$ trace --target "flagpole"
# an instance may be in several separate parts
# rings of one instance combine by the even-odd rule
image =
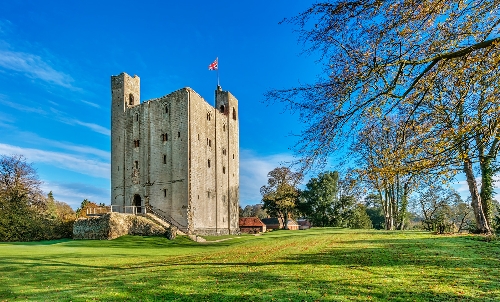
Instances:
[[[220,86],[219,79],[219,71],[218,60],[218,56],[217,58],[217,86],[219,87]]]

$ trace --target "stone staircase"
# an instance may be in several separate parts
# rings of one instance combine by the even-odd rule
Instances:
[[[187,228],[176,221],[165,212],[160,209],[154,207],[150,205],[146,205],[146,216],[166,228],[173,226],[177,227],[177,235],[186,235],[188,234],[188,230]]]

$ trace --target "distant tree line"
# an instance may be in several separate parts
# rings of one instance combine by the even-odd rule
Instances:
[[[268,184],[261,188],[263,205],[246,206],[241,212],[241,216],[279,217],[285,225],[286,218],[294,218],[298,217],[307,218],[314,227],[342,227],[364,229],[390,229],[395,224],[401,229],[420,229],[442,233],[459,232],[466,231],[475,232],[476,223],[472,207],[447,183],[438,185],[425,183],[420,183],[419,187],[413,188],[404,207],[411,210],[402,211],[401,198],[389,214],[383,198],[376,192],[370,191],[370,184],[363,180],[359,175],[352,171],[343,177],[337,171],[321,173],[307,182],[303,191],[297,187],[303,176],[287,167],[278,167],[268,173]],[[493,230],[500,231],[500,206],[497,201],[493,201],[495,207],[493,212],[494,220],[492,224]],[[389,220],[388,214],[393,215]]]
[[[45,196],[40,189],[41,183],[34,168],[28,164],[23,156],[18,155],[10,156],[0,155],[0,241],[33,241],[66,238],[72,238],[73,224],[76,218],[75,213],[68,204],[55,200],[52,191]]]

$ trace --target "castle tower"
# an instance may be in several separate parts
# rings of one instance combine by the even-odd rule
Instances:
[[[111,91],[112,95],[111,110],[111,183],[112,200],[110,204],[114,205],[125,206],[125,173],[126,169],[125,164],[126,155],[128,151],[126,147],[127,133],[125,126],[127,113],[127,109],[140,104],[140,78],[137,76],[131,77],[125,73],[121,73],[120,75],[111,77]]]
[[[238,103],[235,97],[218,87],[216,91],[216,107],[211,106],[191,88],[184,88],[159,98],[140,103],[140,82],[137,76],[131,77],[123,73],[111,78],[112,94],[112,118],[111,133],[112,139],[111,205],[123,212],[144,212],[145,207],[166,219],[185,232],[199,234],[222,234],[237,233],[239,229],[239,152]]]

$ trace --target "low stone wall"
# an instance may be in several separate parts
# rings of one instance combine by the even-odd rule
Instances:
[[[157,235],[164,236],[167,230],[163,227],[144,217],[129,214],[113,213],[108,213],[101,216],[79,219],[74,223],[73,230],[73,239],[86,239],[105,240],[114,239],[124,235],[137,235],[146,236]]]

